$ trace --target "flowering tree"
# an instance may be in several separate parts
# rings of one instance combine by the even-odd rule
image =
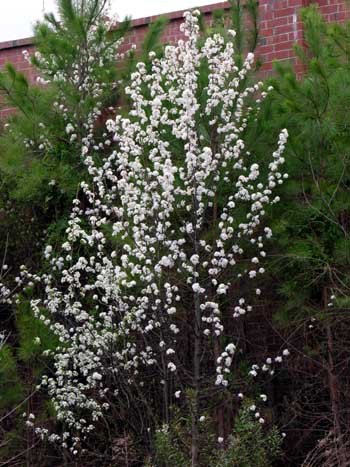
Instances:
[[[95,422],[110,405],[123,396],[122,384],[141,389],[145,384],[145,368],[151,369],[151,380],[161,386],[166,420],[171,400],[182,397],[181,390],[187,387],[193,388],[192,419],[192,466],[199,465],[199,421],[201,417],[201,394],[207,383],[220,392],[229,386],[236,345],[227,334],[225,324],[230,313],[232,319],[239,319],[252,309],[246,297],[230,295],[231,286],[246,277],[252,280],[265,271],[260,263],[265,256],[264,241],[272,235],[271,228],[261,226],[266,207],[279,201],[273,190],[287,177],[279,171],[284,161],[282,155],[287,139],[287,130],[282,130],[268,167],[261,168],[253,155],[246,150],[243,138],[250,118],[255,118],[251,100],[265,98],[261,82],[248,88],[244,82],[255,58],[249,53],[240,70],[235,63],[233,43],[216,34],[199,43],[198,12],[186,13],[182,30],[186,38],[174,46],[166,46],[163,59],[152,55],[151,70],[139,63],[127,92],[133,104],[128,116],[106,122],[109,135],[104,144],[112,149],[98,161],[87,145],[82,149],[91,179],[82,183],[82,195],[74,203],[62,251],[56,256],[48,245],[45,254],[50,263],[50,272],[39,279],[45,283],[45,298],[32,301],[33,310],[58,336],[60,344],[53,353],[55,364],[54,375],[43,379],[57,411],[57,417],[67,426],[61,440],[76,453],[80,438],[93,430]],[[254,286],[254,293],[259,296],[261,291]],[[185,347],[183,335],[189,336]],[[45,429],[36,429],[44,436]]]

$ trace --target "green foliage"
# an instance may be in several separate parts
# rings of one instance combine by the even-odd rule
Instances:
[[[154,442],[155,446],[154,466],[159,467],[185,467],[188,465],[189,461],[181,450],[180,445],[180,440],[176,439],[173,433],[169,430],[169,426],[163,424],[163,427],[156,431],[155,438]]]
[[[2,409],[9,409],[14,407],[21,399],[24,393],[24,388],[18,375],[16,360],[9,345],[5,344],[0,347],[0,417]]]
[[[183,407],[171,406],[171,420],[169,424],[164,424],[155,432],[152,461],[152,467],[187,467],[191,463],[190,459],[191,453],[191,434],[193,418],[195,416],[195,391],[188,388],[185,392],[185,404]],[[212,453],[216,446],[215,424],[209,415],[205,413],[205,420],[199,423],[199,446],[201,462],[207,464]]]
[[[149,25],[148,31],[141,45],[142,54],[140,58],[143,62],[147,63],[149,59],[149,53],[152,52],[158,55],[162,54],[163,48],[163,44],[161,44],[159,40],[165,28],[168,23],[168,19],[164,16],[157,19]]]
[[[287,126],[290,136],[286,154],[286,169],[290,179],[285,188],[276,218],[272,222],[276,240],[275,247],[274,271],[283,282],[284,300],[297,303],[299,311],[301,304],[296,298],[302,295],[307,307],[311,303],[323,308],[322,287],[345,292],[344,284],[348,283],[346,268],[349,264],[349,222],[348,218],[350,173],[347,168],[350,151],[350,119],[347,104],[350,100],[350,64],[347,52],[350,41],[349,25],[327,25],[315,5],[300,11],[305,28],[305,47],[296,47],[296,52],[305,72],[303,79],[298,79],[296,72],[288,65],[276,63],[277,78],[269,80],[275,89],[264,106],[261,119],[257,124],[251,137],[262,156],[267,142],[260,138],[263,130],[274,136],[281,125]],[[302,294],[306,288],[308,293]]]
[[[42,360],[42,355],[43,349],[47,349],[52,350],[58,345],[58,341],[56,337],[44,323],[40,319],[33,317],[29,300],[22,299],[18,306],[16,317],[16,321],[18,333],[19,344],[18,355],[19,359],[28,364],[32,364],[35,371],[40,375],[41,368],[40,365],[40,360]],[[45,310],[42,310],[44,315]]]
[[[346,414],[349,400],[346,394],[347,376],[341,371],[350,355],[348,343],[350,280],[350,234],[349,199],[350,175],[349,167],[350,145],[350,115],[348,111],[350,100],[350,24],[327,24],[315,4],[299,12],[304,25],[304,44],[294,47],[298,58],[297,67],[280,62],[275,64],[275,77],[268,80],[274,89],[263,105],[261,115],[254,128],[250,125],[252,149],[261,155],[261,161],[281,125],[288,129],[289,139],[285,154],[286,168],[289,178],[281,193],[281,200],[270,221],[274,236],[265,282],[271,285],[266,307],[273,310],[272,326],[283,340],[283,344],[293,349],[286,371],[285,389],[288,394],[284,408],[287,417],[293,418],[292,428],[296,437],[302,437],[300,427],[313,427],[308,441],[299,444],[291,465],[300,465],[307,450],[338,423],[345,431],[347,426]],[[334,380],[341,395],[337,409],[332,411],[332,386]],[[271,139],[263,139],[263,133],[271,135]],[[275,387],[280,389],[279,379]]]
[[[227,448],[218,450],[211,461],[210,465],[214,467],[271,467],[281,453],[282,438],[277,429],[273,427],[267,431],[263,429],[262,425],[254,418],[247,408],[242,408],[238,414],[235,420],[233,432],[229,439]]]
[[[247,50],[251,51],[255,51],[258,43],[259,32],[258,31],[258,11],[259,5],[256,0],[248,0],[247,2],[243,2],[240,0],[230,0],[231,10],[230,10],[232,26],[236,33],[235,40],[236,59],[240,67],[243,60],[244,54]],[[250,28],[246,28],[245,15],[247,16],[248,20],[251,24]]]
[[[232,433],[223,445],[218,444],[213,420],[207,415],[201,425],[200,435],[201,441],[201,465],[216,467],[271,467],[281,453],[282,438],[276,427],[266,429],[258,421],[247,407],[243,407],[236,416]],[[190,417],[186,415],[178,409],[170,425],[165,425],[155,433],[154,455],[151,463],[152,467],[187,467],[191,464],[189,443],[191,423]]]

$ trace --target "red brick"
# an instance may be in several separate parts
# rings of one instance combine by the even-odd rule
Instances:
[[[290,16],[294,14],[295,14],[295,8],[293,7],[289,7],[291,8],[276,9],[276,10],[274,14],[275,18],[286,17]]]
[[[288,23],[287,25],[278,26],[273,28],[273,36],[277,36],[281,34],[288,33],[290,33],[292,28],[291,27]]]
[[[258,56],[266,54],[270,54],[273,53],[273,46],[271,45],[268,45],[264,46],[259,46],[257,52],[258,52]]]
[[[290,51],[292,48],[295,42],[293,41],[285,41],[287,42],[282,42],[274,45],[274,52],[278,52],[284,50],[282,51],[286,50]]]
[[[303,0],[289,0],[288,2],[288,6],[291,7],[299,7],[299,8],[303,6]]]

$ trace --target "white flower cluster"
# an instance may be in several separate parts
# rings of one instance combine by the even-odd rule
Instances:
[[[3,281],[8,271],[8,267],[4,262],[0,268],[0,304],[8,304],[8,305],[12,304],[13,300],[13,298],[14,290],[11,290],[8,286],[3,283]],[[10,334],[6,334],[5,331],[0,331],[0,350],[5,344]]]
[[[275,371],[272,367],[273,363],[274,364],[282,363],[286,357],[290,356],[290,352],[287,348],[282,351],[282,355],[277,355],[276,357],[272,358],[273,357],[268,357],[263,365],[261,366],[254,364],[249,372],[250,376],[255,377],[257,376],[259,371],[267,373],[271,375],[271,376],[274,375]]]
[[[4,279],[8,271],[8,265],[3,263],[0,267],[0,303],[3,303],[12,304],[12,299],[14,291],[15,290],[11,290],[8,286],[3,283],[3,279]]]
[[[214,386],[227,387],[236,345],[229,342],[217,359],[214,351],[225,332],[222,315],[232,309],[235,319],[252,309],[243,297],[233,298],[230,293],[231,285],[245,275],[251,279],[264,272],[259,263],[264,256],[264,240],[271,237],[271,229],[260,225],[266,206],[279,200],[272,192],[286,177],[279,170],[284,161],[282,155],[287,139],[287,131],[283,130],[264,177],[254,156],[246,150],[243,136],[248,123],[249,107],[245,101],[261,93],[262,83],[241,89],[254,58],[250,53],[240,70],[235,63],[233,43],[216,34],[199,46],[198,13],[186,13],[182,30],[188,39],[165,49],[164,58],[158,59],[153,54],[151,70],[147,71],[145,64],[139,63],[127,91],[133,107],[127,118],[120,116],[107,122],[112,148],[99,165],[85,150],[85,161],[93,183],[83,182],[81,186],[87,200],[75,200],[61,254],[54,257],[51,245],[46,247],[45,254],[51,266],[51,273],[42,277],[45,288],[45,300],[32,302],[34,313],[47,324],[59,338],[60,345],[54,353],[55,365],[54,375],[43,379],[58,415],[72,435],[69,446],[75,451],[79,438],[72,433],[88,434],[113,397],[119,380],[126,379],[129,384],[141,384],[141,366],[157,367],[160,384],[175,383],[181,365],[179,339],[184,326],[183,311],[191,326],[196,347],[193,358],[198,360],[198,349],[212,356],[217,373],[211,375]],[[209,69],[208,80],[203,84],[200,72],[204,64]],[[244,272],[237,266],[238,262],[250,265]],[[182,391],[176,390],[175,397],[180,397]],[[68,123],[67,133],[74,131]],[[207,234],[214,231],[214,239]]]

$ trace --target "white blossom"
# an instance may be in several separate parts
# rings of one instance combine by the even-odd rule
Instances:
[[[271,228],[262,225],[266,207],[276,202],[273,192],[282,176],[283,153],[289,133],[282,129],[265,173],[247,150],[243,137],[251,108],[248,101],[262,92],[262,83],[244,88],[243,84],[255,58],[249,53],[240,70],[235,62],[234,43],[217,34],[208,37],[201,46],[197,14],[186,12],[182,30],[187,39],[166,47],[162,59],[150,53],[151,67],[139,62],[126,91],[132,106],[128,116],[120,116],[107,122],[104,140],[110,142],[96,160],[91,154],[93,136],[84,138],[80,149],[90,177],[81,183],[81,197],[74,200],[66,232],[66,239],[57,255],[49,244],[43,252],[52,270],[38,279],[44,285],[45,299],[32,301],[33,312],[55,333],[61,344],[52,354],[54,359],[54,376],[43,377],[42,384],[54,403],[58,419],[63,420],[68,432],[87,436],[109,406],[107,402],[108,382],[114,381],[113,392],[122,397],[117,381],[141,387],[140,374],[142,368],[160,369],[154,380],[166,391],[176,383],[182,364],[181,333],[186,323],[193,328],[194,339],[201,340],[202,349],[216,368],[207,376],[216,391],[224,390],[229,384],[237,345],[227,339],[225,349],[221,347],[221,336],[229,337],[222,315],[230,315],[231,306],[234,318],[240,319],[253,308],[244,297],[229,298],[232,283],[249,278],[256,281],[257,272],[248,267],[263,260],[257,260],[266,239],[272,236]],[[212,222],[213,201],[218,196],[223,200],[217,220],[217,233],[213,241],[208,241],[208,223]],[[204,103],[198,96],[202,91],[199,75],[203,62],[209,70]],[[215,132],[215,149],[202,136],[205,131],[209,134]],[[73,134],[74,126],[67,123],[66,133]],[[256,377],[259,366],[253,366],[250,374]],[[244,274],[237,265],[244,262],[247,266]],[[83,424],[79,421],[82,413],[89,423]],[[242,212],[246,213],[243,221],[237,214]],[[182,391],[175,391],[175,398],[179,398]],[[72,443],[74,451],[79,441]]]

